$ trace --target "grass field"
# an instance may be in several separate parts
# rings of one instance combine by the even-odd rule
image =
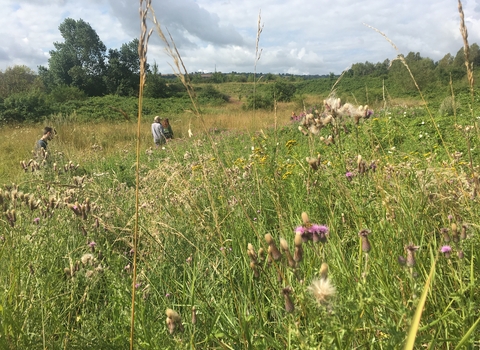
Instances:
[[[276,112],[244,112],[234,103],[217,110],[207,108],[203,121],[188,114],[170,117],[177,138],[162,149],[151,148],[150,120],[142,122],[140,157],[138,271],[136,287],[135,347],[157,349],[197,348],[202,349],[307,349],[400,348],[405,341],[430,270],[434,266],[415,344],[432,349],[454,349],[461,341],[466,348],[476,348],[479,296],[476,253],[480,244],[478,233],[478,121],[466,113],[452,117],[429,116],[424,107],[387,106],[357,125],[350,119],[321,129],[319,135],[303,135],[289,119],[292,105],[281,105]],[[133,255],[132,240],[135,218],[135,124],[70,124],[55,120],[58,136],[49,144],[50,158],[40,170],[24,172],[19,161],[26,160],[42,126],[2,128],[2,148],[10,151],[2,156],[1,229],[0,257],[3,265],[2,273],[0,347],[9,349],[43,348],[90,349],[128,348]],[[194,137],[186,136],[189,126]]]

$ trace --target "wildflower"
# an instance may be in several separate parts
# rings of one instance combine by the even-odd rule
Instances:
[[[295,233],[301,235],[303,235],[306,231],[305,227],[303,226],[297,226],[295,229]]]
[[[166,293],[165,296],[167,298],[171,296],[171,294],[170,293]]]
[[[92,252],[96,251],[95,250],[95,246],[97,245],[96,242],[92,241],[88,243],[89,246]]]
[[[37,225],[38,225],[40,221],[40,219],[41,218],[37,217],[32,221]]]
[[[407,253],[406,264],[408,267],[412,267],[414,266],[416,262],[415,257],[415,252],[421,247],[417,246],[416,246],[412,243],[408,244],[410,245],[405,246],[405,249]]]
[[[323,243],[325,242],[329,231],[327,226],[315,224],[312,224],[310,228],[309,227],[308,232],[312,234],[312,236],[313,242],[317,242],[319,241]]]
[[[446,245],[441,247],[440,252],[443,253],[446,258],[450,258],[450,254],[452,250],[452,248],[450,246]]]
[[[294,311],[295,308],[292,300],[291,299],[290,295],[293,291],[291,287],[289,286],[286,287],[282,289],[282,293],[284,297],[285,303],[285,310],[290,313]]]
[[[345,175],[348,181],[352,181],[354,175],[353,173],[349,171],[349,173],[348,171]]]
[[[323,304],[327,303],[329,299],[333,297],[336,293],[336,289],[333,285],[328,278],[321,278],[319,279],[314,279],[311,283],[307,290],[309,290],[312,294],[319,304]]]
[[[367,253],[371,250],[371,246],[369,240],[368,241],[368,236],[371,232],[371,231],[367,229],[363,229],[357,234],[361,237],[362,245],[362,251],[366,253]]]

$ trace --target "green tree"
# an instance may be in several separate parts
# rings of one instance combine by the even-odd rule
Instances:
[[[130,42],[121,46],[120,50],[112,49],[109,50],[108,59],[108,63],[104,80],[106,87],[107,94],[113,94],[121,96],[138,96],[139,81],[140,73],[140,62],[138,52],[138,39],[135,39]]]
[[[64,85],[77,87],[85,92],[88,96],[99,96],[105,94],[105,90],[103,82],[103,76],[105,72],[105,56],[106,48],[93,28],[87,23],[81,19],[77,21],[68,17],[58,28],[65,42],[54,42],[55,50],[50,51],[49,65],[48,69],[43,67],[39,68],[39,72],[46,86],[51,89],[55,86]]]
[[[39,89],[41,90],[43,86],[36,73],[29,68],[25,66],[18,66],[9,67],[3,72],[0,71],[0,98],[4,99],[13,94],[18,93],[26,92]]]
[[[162,78],[161,74],[158,69],[158,66],[155,62],[152,69],[152,72],[148,72],[146,76],[146,83],[144,89],[144,96],[154,98],[165,98],[169,96],[169,89],[167,85],[166,79]]]

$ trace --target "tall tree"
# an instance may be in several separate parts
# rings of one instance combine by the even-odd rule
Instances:
[[[88,95],[93,96],[98,96],[104,94],[103,76],[105,71],[105,56],[106,48],[93,28],[86,22],[81,19],[77,21],[68,17],[58,28],[65,42],[54,42],[55,50],[50,51],[49,68],[39,67],[39,73],[47,86],[51,88],[62,85],[73,86],[77,87],[82,90]]]
[[[37,74],[26,66],[20,66],[18,65],[13,67],[9,67],[3,72],[0,71],[0,98],[6,98],[11,95],[17,93],[27,92],[32,90],[41,89],[42,85],[38,78]]]
[[[138,39],[135,39],[130,42],[121,46],[120,50],[114,49],[109,49],[108,60],[108,65],[104,79],[107,93],[123,96],[138,96],[138,91],[140,76],[140,63],[138,51]]]

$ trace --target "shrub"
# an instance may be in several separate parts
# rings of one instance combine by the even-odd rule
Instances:
[[[40,120],[45,116],[51,113],[50,108],[44,93],[37,91],[32,92],[12,94],[4,100],[4,109],[0,115],[0,120],[7,122],[16,122],[31,121],[36,122]]]
[[[458,111],[459,107],[460,107],[458,102],[451,96],[447,96],[442,102],[439,108],[439,115],[444,116],[449,116],[453,115]]]
[[[272,98],[264,95],[251,95],[247,98],[247,102],[241,107],[245,110],[262,109],[270,110],[273,110],[274,105],[273,100]]]

